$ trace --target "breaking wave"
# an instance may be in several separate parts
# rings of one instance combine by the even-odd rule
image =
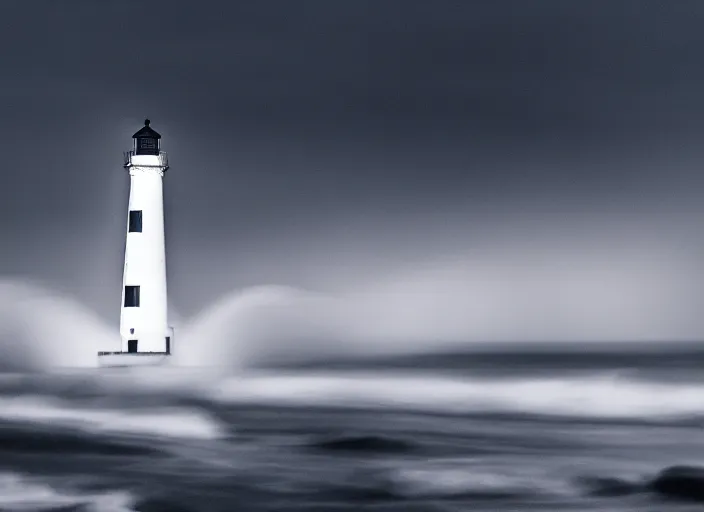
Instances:
[[[102,409],[80,408],[60,400],[46,397],[36,397],[21,396],[14,398],[0,398],[0,421],[59,427],[78,430],[94,434],[133,435],[190,439],[213,439],[223,436],[223,431],[217,422],[203,413],[181,408],[166,407],[144,410],[126,409]]]
[[[82,390],[72,391],[77,377],[47,377],[39,383],[23,380],[1,387],[0,391],[26,397],[28,392],[35,396],[28,398],[0,398],[0,419],[12,419],[61,424],[77,424],[94,431],[131,431],[185,437],[216,437],[219,431],[215,423],[200,410],[184,408],[183,402],[208,404],[313,407],[331,407],[414,411],[439,414],[468,415],[488,413],[623,420],[688,421],[704,420],[704,384],[641,381],[609,376],[546,378],[461,378],[438,376],[355,373],[342,375],[299,374],[250,374],[219,379],[206,375],[183,375],[181,379],[178,370],[163,373],[170,378],[152,382],[146,373],[135,379],[134,374],[82,377]],[[100,410],[78,407],[62,398],[92,395],[102,405]],[[103,407],[114,406],[114,411]]]
[[[434,376],[400,375],[377,375],[361,373],[342,375],[301,374],[252,376],[245,378],[232,378],[225,381],[213,391],[213,399],[228,403],[254,403],[276,405],[378,408],[383,409],[401,409],[454,414],[497,413],[512,413],[589,418],[622,419],[654,419],[673,420],[704,416],[704,386],[684,383],[659,383],[622,379],[616,376],[527,379],[465,379]]]
[[[114,345],[115,334],[93,312],[73,299],[31,282],[14,280],[0,280],[0,371],[21,370],[43,370],[54,367],[68,366],[73,367],[94,367],[96,351],[103,350]]]
[[[572,490],[567,481],[558,479],[545,479],[538,481],[534,476],[508,471],[496,471],[447,466],[442,464],[425,464],[425,467],[411,467],[400,469],[361,472],[357,474],[348,475],[346,481],[328,484],[316,493],[321,497],[327,497],[354,503],[377,503],[403,501],[413,503],[417,500],[469,500],[473,502],[482,501],[522,501],[531,499],[567,496]]]
[[[0,473],[0,509],[16,511],[40,511],[75,510],[78,506],[81,509],[117,512],[133,512],[134,499],[129,493],[114,491],[95,493],[90,493],[59,489],[39,480],[26,476],[13,473]]]
[[[0,419],[13,417],[41,422],[81,422],[85,428],[128,432],[135,429],[172,436],[201,437],[216,436],[218,432],[216,425],[199,409],[190,409],[191,405],[221,404],[227,406],[252,405],[307,407],[330,407],[412,411],[453,415],[496,414],[511,414],[620,420],[677,421],[704,421],[704,383],[693,381],[662,381],[639,379],[616,372],[586,375],[485,377],[467,373],[466,377],[418,372],[368,371],[326,373],[307,371],[268,372],[250,371],[235,377],[181,368],[163,368],[158,371],[137,368],[124,372],[78,372],[70,374],[22,375],[6,375],[0,382]],[[100,405],[100,410],[77,406],[68,399],[83,400]]]

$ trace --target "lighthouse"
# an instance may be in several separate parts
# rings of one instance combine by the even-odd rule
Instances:
[[[161,135],[150,126],[150,120],[146,119],[142,128],[133,135],[133,149],[124,153],[124,168],[129,172],[130,182],[120,316],[121,351],[112,352],[98,352],[99,366],[129,366],[163,364],[172,353],[173,329],[168,327],[166,262],[163,197],[163,178],[169,167],[167,154],[161,150]]]

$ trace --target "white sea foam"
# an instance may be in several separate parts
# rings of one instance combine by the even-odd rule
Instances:
[[[77,373],[73,375],[48,375],[39,380],[26,377],[33,393],[54,396],[64,396],[79,382],[84,389],[90,387],[102,397],[104,405],[115,404],[116,410],[76,409],[66,401],[0,399],[0,418],[9,418],[10,414],[39,421],[83,421],[87,428],[124,430],[137,429],[146,433],[163,431],[165,435],[196,437],[217,436],[217,423],[202,412],[179,408],[169,409],[162,406],[182,397],[219,403],[306,406],[331,406],[407,410],[455,414],[514,413],[592,418],[635,419],[678,419],[704,416],[704,385],[692,382],[661,382],[641,380],[614,372],[579,376],[496,377],[472,376],[469,369],[467,378],[434,373],[379,371],[314,372],[310,371],[246,372],[237,377],[225,376],[181,368],[162,368],[154,372],[141,368],[134,371]],[[122,409],[123,404],[130,403],[162,404],[161,408],[144,410]],[[21,390],[25,384],[20,383],[15,389]]]
[[[613,418],[675,418],[704,415],[704,386],[691,384],[657,383],[622,379],[612,376],[561,378],[525,378],[505,379],[455,378],[435,376],[357,373],[353,374],[263,374],[226,380],[212,391],[215,400],[232,403],[258,403],[307,406],[355,406],[385,409],[403,409],[464,414],[485,412],[534,414]]]
[[[530,471],[520,468],[513,470],[503,467],[494,471],[484,468],[479,468],[467,463],[448,466],[436,463],[431,463],[421,467],[399,469],[392,472],[390,476],[391,483],[396,491],[405,496],[415,498],[427,498],[458,495],[495,496],[524,498],[533,494],[552,495],[569,495],[572,490],[563,480],[547,478],[534,468]]]
[[[72,428],[94,433],[153,436],[189,439],[214,439],[223,435],[223,429],[216,421],[203,413],[181,408],[152,408],[148,410],[120,409],[100,409],[78,408],[60,400],[43,397],[24,397],[0,399],[0,419],[8,421],[24,422]]]
[[[197,369],[173,368],[146,369],[137,368],[115,372],[81,371],[73,373],[18,377],[8,380],[6,385],[15,393],[42,395],[31,400],[15,398],[0,399],[0,419],[14,417],[47,422],[76,422],[96,431],[109,429],[188,437],[217,437],[220,424],[201,411],[181,407],[169,408],[165,406],[183,398],[229,404],[248,404],[305,406],[331,406],[407,410],[455,414],[508,413],[619,419],[674,419],[704,417],[704,384],[695,382],[660,382],[612,372],[574,375],[562,375],[494,377],[472,375],[470,368],[464,377],[427,372],[400,372],[391,370],[328,372],[306,370],[248,371],[234,377]],[[102,409],[77,408],[67,399],[76,388],[101,398]],[[137,404],[148,405],[150,409],[133,409]]]
[[[33,478],[11,473],[0,473],[0,509],[16,511],[45,511],[54,510],[60,507],[83,507],[87,510],[98,512],[132,512],[135,499],[127,492],[83,493],[57,489],[46,483]]]

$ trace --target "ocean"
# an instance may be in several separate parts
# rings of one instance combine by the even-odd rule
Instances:
[[[404,511],[624,511],[653,512],[702,510],[704,476],[674,478],[674,483],[658,485],[658,475],[672,466],[704,466],[704,352],[549,352],[446,353],[259,367],[235,374],[215,370],[177,368],[89,369],[0,374],[0,510],[177,512],[182,511]]]

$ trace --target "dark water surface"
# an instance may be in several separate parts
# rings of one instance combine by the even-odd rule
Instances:
[[[704,357],[700,354],[573,354],[451,354],[340,364],[323,364],[262,370],[235,377],[178,368],[67,372],[40,375],[0,374],[0,510],[105,511],[450,511],[594,510],[651,512],[701,510],[704,504],[657,493],[650,482],[661,470],[674,465],[704,465]]]

